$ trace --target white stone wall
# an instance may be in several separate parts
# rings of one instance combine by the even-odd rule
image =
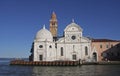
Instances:
[[[39,55],[43,55],[43,61],[51,61],[56,59],[56,55],[55,44],[53,42],[49,42],[43,41],[45,42],[34,42],[34,61],[41,61],[39,59]],[[38,46],[42,45],[44,47],[41,48]],[[50,46],[51,46],[51,47],[50,48]]]
[[[90,55],[91,50],[90,45],[90,44],[91,43],[87,42],[82,43],[84,42],[80,43],[74,43],[70,42],[72,43],[58,43],[57,54],[58,61],[59,59],[68,60],[73,60],[72,57],[73,53],[74,54],[77,56],[77,60],[82,59],[83,60],[87,59]],[[60,53],[61,49],[59,48],[63,47],[64,49],[64,56],[60,56]],[[88,47],[88,55],[85,55],[85,47]]]
[[[33,56],[34,54],[33,58],[34,56],[34,61],[40,61],[39,59],[39,55],[43,55],[43,61],[51,61],[60,60],[58,61],[63,60],[73,60],[73,55],[76,55],[76,60],[82,59],[80,60],[86,60],[90,57],[91,51],[91,40],[90,40],[87,38],[82,36],[82,29],[79,27],[80,26],[74,23],[70,23],[72,24],[68,25],[64,31],[64,33],[65,37],[61,38],[57,41],[55,42],[44,40],[46,41],[40,41],[34,40],[34,52]],[[88,55],[85,55],[85,47],[89,48],[88,49]],[[63,47],[63,56],[61,56],[61,47]],[[75,39],[72,38],[72,36],[75,36]],[[40,48],[40,46],[41,45],[44,47]],[[58,47],[55,47],[56,46]]]

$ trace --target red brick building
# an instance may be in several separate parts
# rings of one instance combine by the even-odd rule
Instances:
[[[107,39],[92,39],[92,44],[91,42],[92,50],[93,54],[92,52],[94,58],[95,58],[96,61],[110,60],[114,61],[115,60],[120,60],[120,41]]]

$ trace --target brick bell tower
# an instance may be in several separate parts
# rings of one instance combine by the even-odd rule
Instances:
[[[55,12],[53,12],[50,20],[50,31],[52,34],[54,40],[56,41],[57,39],[57,26],[58,28],[57,20]]]

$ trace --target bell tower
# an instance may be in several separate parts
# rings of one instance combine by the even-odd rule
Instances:
[[[58,39],[57,38],[57,29],[58,25],[57,24],[57,20],[55,12],[53,12],[50,20],[50,31],[52,34],[54,40]]]

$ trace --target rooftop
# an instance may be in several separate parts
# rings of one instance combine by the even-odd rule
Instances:
[[[116,40],[106,39],[92,39],[92,42],[120,42],[120,40]]]

